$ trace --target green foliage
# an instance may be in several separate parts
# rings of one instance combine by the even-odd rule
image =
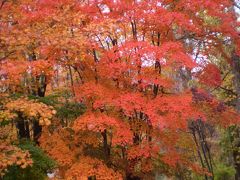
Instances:
[[[209,15],[208,11],[206,10],[204,10],[199,13],[199,17],[201,17],[203,19],[204,23],[204,25],[209,26],[216,26],[220,25],[220,21],[221,22],[219,18],[218,17]]]
[[[72,95],[68,93],[70,92],[65,91],[61,91],[61,92],[56,93],[43,97],[30,96],[29,98],[32,99],[37,99],[38,101],[53,107],[57,110],[57,117],[61,119],[66,119],[71,120],[76,118],[80,115],[84,113],[85,109],[85,107],[83,104],[69,101],[69,99],[71,96]]]
[[[0,127],[3,126],[8,125],[10,122],[7,115],[2,111],[0,109]]]
[[[224,162],[226,163],[224,164],[231,164],[232,159],[228,157],[232,157],[234,151],[235,152],[240,152],[240,147],[238,146],[240,139],[238,136],[238,127],[236,126],[229,126],[225,131],[221,133],[221,137],[220,144],[222,151],[221,161]],[[239,158],[237,159],[237,163],[240,163]]]
[[[11,123],[9,122],[11,121],[6,120],[2,120],[1,122],[0,120],[0,127],[5,126]]]
[[[222,163],[218,163],[215,169],[215,178],[213,179],[220,180],[229,180],[234,179],[235,171],[235,169],[234,168],[230,166],[226,166],[226,165]]]
[[[204,175],[200,175],[193,172],[192,171],[191,178],[189,179],[193,180],[191,179],[196,180],[205,180],[205,176]]]
[[[234,150],[233,142],[234,143],[233,138],[236,126],[231,126],[224,130],[220,130],[219,128],[220,136],[221,134],[220,141],[221,153],[217,162],[216,161],[216,166],[214,169],[215,179],[218,180],[225,180],[225,179],[229,180],[234,179],[235,171],[232,160],[232,154]]]
[[[7,173],[3,178],[3,180],[28,180],[33,179],[42,180],[46,179],[47,172],[52,170],[52,169],[56,168],[56,163],[45,154],[44,153],[42,150],[31,142],[27,141],[24,141],[19,144],[19,147],[24,150],[28,150],[30,153],[33,160],[33,164],[32,167],[28,167],[24,169],[22,169],[19,167],[14,165],[9,168]]]
[[[232,136],[233,128],[234,127],[230,127],[225,130],[219,130],[220,134],[221,135],[219,144],[220,144],[221,149],[222,153],[221,151],[221,157],[219,157],[223,160],[225,160],[225,158],[230,156],[233,150],[232,142],[233,138]]]
[[[9,98],[10,96],[10,98],[15,100],[22,97],[24,95],[21,93],[13,93],[15,94],[10,94]]]
[[[44,97],[30,96],[28,97],[31,99],[37,99],[38,101],[50,106],[53,106],[54,107],[59,104],[58,99],[56,99],[60,96],[59,95],[53,94],[51,95],[49,95]]]
[[[63,104],[63,106],[61,106],[58,108],[57,109],[57,116],[61,119],[69,119],[69,120],[77,118],[79,115],[83,114],[85,110],[85,106],[83,104],[71,102],[66,102],[68,103]]]
[[[11,122],[7,113],[0,109],[0,127],[5,126],[11,123]]]

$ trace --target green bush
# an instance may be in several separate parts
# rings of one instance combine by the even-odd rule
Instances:
[[[218,164],[217,165],[215,169],[215,178],[213,179],[218,180],[229,180],[234,179],[235,171],[235,169],[233,167],[224,165],[225,164],[220,163]]]
[[[76,118],[82,114],[83,114],[85,110],[85,106],[83,104],[71,102],[70,102],[63,104],[61,107],[57,108],[57,117],[59,117],[61,119],[67,119],[72,120]]]
[[[15,165],[8,168],[8,171],[3,178],[3,180],[42,180],[46,179],[47,173],[47,172],[52,170],[52,169],[56,168],[56,164],[54,160],[53,160],[49,157],[38,147],[33,143],[28,141],[24,141],[19,144],[20,149],[27,150],[30,152],[33,162],[33,164],[30,168],[30,166],[24,169],[20,168],[20,167]]]

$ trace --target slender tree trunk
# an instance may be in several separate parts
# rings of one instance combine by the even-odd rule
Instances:
[[[39,94],[36,94],[40,97],[44,97],[45,95],[47,85],[46,80],[46,76],[44,75],[40,75],[42,76],[38,76],[37,79],[37,83],[39,83],[38,91],[37,93]],[[33,137],[34,143],[35,141],[38,145],[39,144],[38,139],[40,136],[42,131],[42,127],[39,125],[39,121],[35,121],[37,120],[33,121]]]
[[[107,134],[107,130],[104,130],[104,132],[102,132],[103,142],[103,148],[105,157],[107,164],[109,164],[110,158],[110,148],[108,144]]]
[[[24,120],[20,115],[19,118],[17,122],[18,135],[20,139],[27,138],[29,139],[30,137],[29,125],[27,121],[24,121]]]
[[[236,109],[240,114],[240,57],[233,53],[232,58],[232,68],[234,76],[234,83],[237,96],[236,103]],[[240,154],[238,150],[240,147],[240,143],[233,143],[234,146],[233,151],[233,156],[236,173],[235,176],[235,180],[239,180],[240,178],[240,164],[237,159]],[[237,136],[234,137],[233,141],[236,141],[236,138],[239,139],[239,127],[237,127],[233,130],[236,132]]]
[[[73,95],[75,96],[74,86],[73,88],[74,85],[74,82],[73,77],[72,70],[70,65],[68,65],[68,67],[70,78],[71,86]]]
[[[39,97],[44,97],[45,95],[47,85],[46,80],[46,76],[44,75],[40,75],[42,76],[37,77],[38,82],[39,80],[38,84],[39,82],[38,92],[37,93]]]
[[[27,121],[25,122],[25,126],[26,138],[29,139],[30,139],[30,135],[29,122]]]
[[[17,121],[17,125],[18,133],[20,139],[23,138],[27,137],[26,136],[25,129],[25,125],[23,120],[21,119]]]
[[[40,136],[42,131],[42,127],[40,126],[38,121],[33,121],[33,136],[34,140],[38,145],[39,141],[38,143],[38,139]]]
[[[232,57],[232,65],[234,77],[234,83],[237,96],[236,103],[236,108],[239,113],[240,111],[240,57],[238,56],[234,53]]]
[[[195,121],[194,121],[190,124],[189,128],[191,131],[194,141],[196,145],[198,156],[200,160],[202,167],[207,169],[212,175],[213,176],[209,176],[205,175],[205,180],[212,179],[210,180],[214,179],[214,175],[212,163],[213,163],[209,145],[208,144],[206,140],[206,138],[209,133],[208,129],[207,128],[207,124],[206,124],[200,119]]]

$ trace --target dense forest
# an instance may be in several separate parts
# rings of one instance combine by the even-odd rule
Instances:
[[[221,180],[240,180],[240,24],[240,0],[233,0],[0,0],[0,180],[43,180],[47,179],[86,180]]]

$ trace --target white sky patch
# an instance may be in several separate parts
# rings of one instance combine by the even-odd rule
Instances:
[[[238,7],[235,6],[235,12],[237,13],[238,19],[236,20],[240,21],[240,8],[239,10],[240,4],[240,0],[235,0],[235,2]]]

